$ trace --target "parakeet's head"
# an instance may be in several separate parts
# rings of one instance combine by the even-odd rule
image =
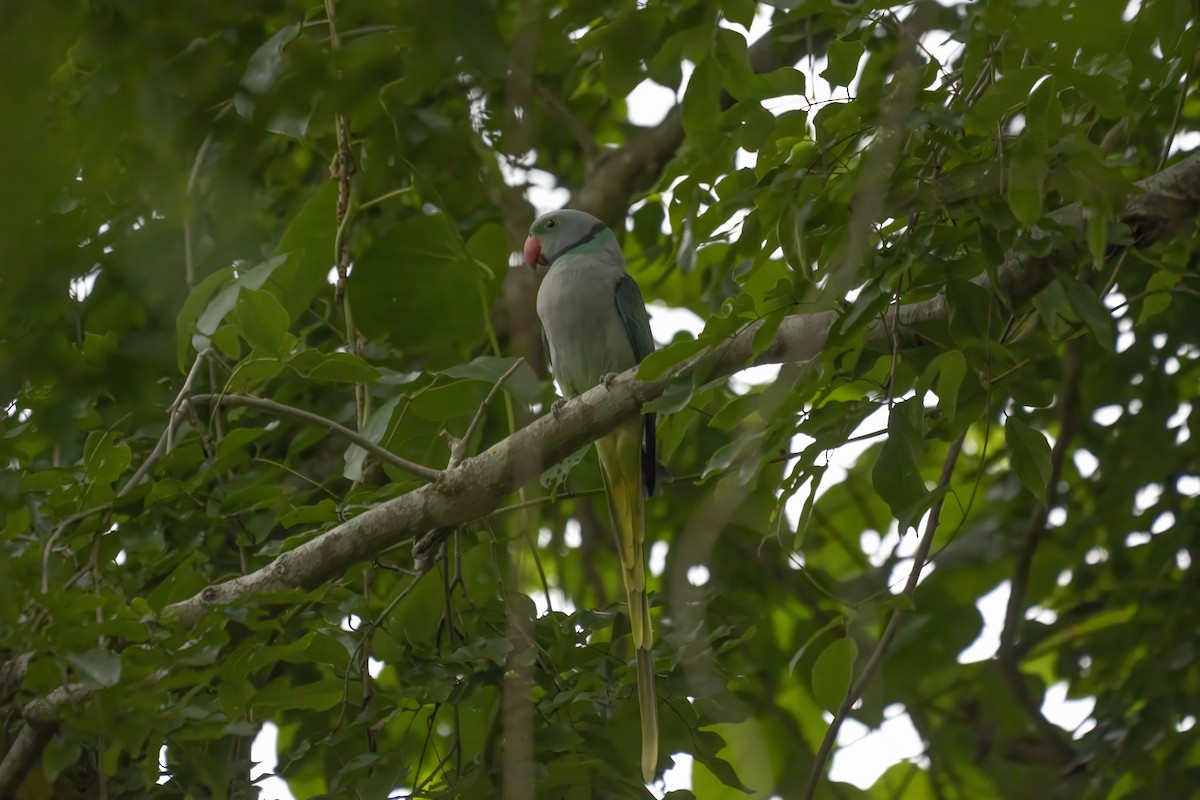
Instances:
[[[542,215],[533,222],[524,249],[524,258],[527,265],[535,268],[538,264],[549,266],[560,256],[607,233],[611,237],[608,227],[598,219],[585,212],[569,209],[559,209]]]

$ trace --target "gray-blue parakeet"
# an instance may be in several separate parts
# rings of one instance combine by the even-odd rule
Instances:
[[[614,374],[634,367],[654,350],[647,311],[638,286],[626,271],[624,259],[615,235],[603,222],[584,212],[565,209],[544,214],[534,221],[523,250],[526,263],[533,268],[540,264],[550,267],[537,295],[537,312],[543,327],[543,339],[555,378],[566,399],[575,397],[601,382],[607,385]],[[642,735],[642,774],[648,784],[657,772],[658,735],[652,649],[652,630],[646,590],[646,562],[644,550],[644,498],[654,492],[656,476],[655,415],[627,422],[596,442],[627,595],[633,642],[635,646]]]

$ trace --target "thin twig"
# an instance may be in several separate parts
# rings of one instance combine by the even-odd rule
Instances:
[[[346,328],[346,340],[353,354],[361,358],[365,341],[355,327],[346,285],[350,262],[349,228],[354,218],[353,202],[351,194],[351,176],[356,172],[345,115],[339,112],[334,117],[337,150],[330,170],[331,177],[338,183],[338,197],[335,214],[335,250],[334,255],[337,274],[335,289],[335,304],[341,308]],[[330,49],[335,61],[341,46],[341,38],[336,27],[336,0],[324,0],[330,34]],[[356,427],[361,430],[369,413],[367,387],[366,383],[355,383],[356,412]],[[339,78],[341,70],[336,70]]]
[[[500,507],[491,512],[488,517],[541,505],[550,502],[600,495],[606,493],[602,487],[597,489],[570,490],[554,494],[546,495]]]
[[[214,394],[200,394],[190,398],[188,402],[197,403],[213,403],[219,405],[233,407],[253,407],[296,418],[318,425],[336,433],[381,459],[415,476],[430,482],[437,482],[443,476],[440,471],[408,460],[390,451],[360,434],[332,420],[309,411],[251,395],[231,394],[220,395]]]
[[[185,279],[189,290],[195,286],[195,275],[192,240],[192,211],[189,206],[184,218],[185,260]],[[213,139],[213,133],[211,129],[201,144],[196,154],[186,187],[186,196],[190,198],[201,166]]]
[[[118,498],[122,497],[138,484],[158,458],[170,451],[172,444],[173,431],[181,414],[186,395],[193,385],[201,363],[211,354],[211,347],[199,352],[186,378],[183,386],[173,402],[168,408],[168,421],[167,426],[153,450],[142,463],[134,474],[122,487],[117,493]]]
[[[441,430],[441,435],[447,442],[451,452],[447,470],[454,469],[465,458],[467,446],[485,415],[488,408],[499,391],[511,376],[525,363],[523,358],[519,357],[501,376],[490,389],[471,420],[465,433],[461,438],[454,437],[445,429]]]
[[[1177,132],[1183,106],[1188,95],[1188,91],[1196,64],[1200,56],[1196,56],[1188,67],[1180,91],[1179,99],[1175,109],[1170,129],[1162,150],[1157,166],[1156,171],[1161,171],[1168,157]]]
[[[185,379],[183,386],[168,410],[168,424],[165,432],[166,444],[165,453],[169,454],[173,447],[173,440],[174,430],[183,412],[183,408],[186,396],[192,387],[195,381],[202,363],[211,352],[211,348],[204,348],[197,356]]]
[[[889,620],[879,641],[863,669],[847,694],[827,730],[812,767],[803,797],[807,800],[812,800],[819,785],[839,731],[854,704],[858,701],[881,665],[902,621],[907,617],[908,611],[905,607],[897,607]],[[945,497],[944,493],[932,507],[913,562],[913,567],[901,596],[911,600],[915,592],[937,528]],[[952,444],[946,457],[938,485],[940,491],[948,486],[965,438],[965,431]]]

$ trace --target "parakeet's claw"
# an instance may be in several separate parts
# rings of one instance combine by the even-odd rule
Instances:
[[[560,419],[562,410],[565,406],[567,402],[565,398],[559,398],[552,403],[551,412],[556,421]]]
[[[617,378],[617,374],[612,372],[603,374],[600,378],[600,382],[606,390],[611,390],[611,383]]]

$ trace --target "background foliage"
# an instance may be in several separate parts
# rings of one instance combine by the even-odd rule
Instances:
[[[219,606],[188,630],[159,612],[425,481],[314,423],[266,407],[218,406],[211,394],[255,395],[338,422],[403,458],[440,470],[450,457],[441,430],[461,437],[500,373],[525,357],[465,444],[470,455],[524,425],[552,400],[532,318],[533,275],[509,267],[533,213],[522,183],[537,168],[624,232],[626,257],[648,300],[694,312],[705,323],[642,371],[652,374],[761,319],[760,351],[785,315],[834,308],[839,317],[820,356],[757,386],[696,378],[660,399],[662,456],[678,479],[647,510],[663,567],[656,598],[663,754],[690,753],[695,797],[801,797],[828,723],[894,613],[908,613],[851,717],[874,728],[901,703],[926,746],[923,757],[893,767],[869,790],[825,782],[818,797],[1179,797],[1200,780],[1197,537],[1200,472],[1190,438],[1198,381],[1196,197],[1179,197],[1179,228],[1164,241],[1133,241],[1119,214],[1138,181],[1187,156],[1200,118],[1195,10],[1187,0],[1004,0],[970,4],[717,0],[523,2],[347,0],[336,7],[290,1],[159,5],[118,0],[10,6],[0,33],[0,219],[0,458],[0,743],[17,797],[251,797],[249,743],[266,720],[279,726],[279,771],[297,797],[382,797],[397,787],[427,797],[638,797],[636,713],[614,559],[592,458],[523,490],[514,503],[451,534],[441,555],[415,562],[407,545],[369,553],[343,579]],[[1029,305],[967,281],[996,271],[1006,256],[1053,253],[1056,276]],[[889,306],[946,295],[951,317],[888,333],[890,353],[867,347],[872,324]],[[976,601],[1008,581],[1010,601],[997,657],[961,665],[956,658],[982,631]],[[631,124],[625,96],[645,79],[677,88],[689,74],[680,104],[656,127]],[[1071,734],[1039,711],[1047,685],[1097,699],[1090,723]],[[938,499],[945,499],[927,578],[906,596],[916,525]],[[840,481],[829,454],[858,432],[870,444]],[[1083,229],[1044,216],[1074,202],[1091,213]],[[761,44],[718,21],[749,26],[758,13],[770,20]],[[806,103],[816,72],[834,88],[832,101]],[[553,598],[553,610],[537,616],[533,596]],[[171,778],[159,786],[162,746]]]

